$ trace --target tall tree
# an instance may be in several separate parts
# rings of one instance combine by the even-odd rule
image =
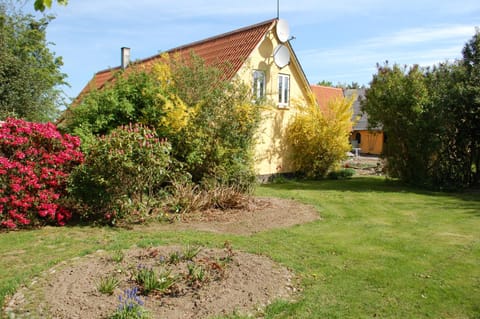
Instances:
[[[398,177],[407,182],[445,189],[458,189],[471,186],[480,182],[480,34],[478,28],[475,35],[464,46],[462,59],[453,63],[443,63],[428,69],[421,69],[416,66],[410,68],[386,65],[378,67],[378,72],[374,76],[363,103],[363,110],[369,114],[369,124],[373,126],[382,124],[388,139],[385,152],[388,163],[388,171],[390,175]]]
[[[331,81],[323,80],[318,82],[317,81],[317,85],[321,86],[332,87],[333,87],[333,83]]]
[[[465,104],[463,109],[465,116],[461,125],[465,135],[465,139],[470,141],[470,144],[465,146],[468,148],[470,156],[470,163],[474,169],[475,174],[472,177],[472,183],[476,183],[480,182],[480,28],[476,28],[475,34],[466,44],[462,52],[463,56],[461,64],[465,70],[466,75],[465,86]]]
[[[378,65],[378,72],[374,76],[369,88],[366,92],[366,98],[363,102],[363,109],[369,116],[369,124],[373,127],[383,125],[383,129],[388,137],[388,143],[384,151],[387,159],[389,172],[392,176],[400,178],[408,182],[422,180],[427,175],[425,161],[428,156],[430,147],[427,137],[431,129],[425,125],[431,122],[425,122],[426,114],[426,106],[428,102],[428,92],[425,83],[422,70],[416,65],[410,68],[400,66],[396,64],[392,66],[386,64],[382,66]]]
[[[9,8],[6,1],[0,1],[0,119],[10,116],[15,116],[31,121],[37,121],[41,122],[54,120],[58,113],[58,108],[62,102],[60,86],[65,84],[66,75],[59,70],[63,64],[61,58],[56,56],[49,48],[49,44],[46,39],[46,28],[53,17],[45,17],[37,20],[31,15],[26,15]]]

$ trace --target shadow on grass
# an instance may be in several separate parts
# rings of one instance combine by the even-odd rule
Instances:
[[[279,190],[316,190],[348,192],[363,192],[368,193],[372,192],[387,193],[410,193],[433,196],[446,196],[455,198],[466,201],[480,202],[480,192],[477,190],[468,190],[461,192],[444,192],[432,191],[408,185],[397,180],[389,179],[382,177],[354,177],[354,178],[342,180],[322,180],[318,181],[306,180],[290,180],[286,183],[272,184],[268,184],[261,186],[264,187]]]

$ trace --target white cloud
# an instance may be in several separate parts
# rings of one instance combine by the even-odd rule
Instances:
[[[365,84],[371,80],[371,74],[375,73],[375,65],[378,63],[382,64],[386,62],[410,65],[417,64],[424,66],[431,66],[447,60],[451,62],[461,57],[461,51],[466,41],[474,34],[475,30],[473,26],[461,25],[444,25],[427,28],[409,28],[398,31],[390,35],[383,35],[358,41],[350,45],[330,47],[322,47],[298,51],[297,53],[310,80],[314,82],[324,79],[333,81],[346,82],[356,81]]]
[[[293,33],[298,39],[294,44],[300,48],[296,52],[309,78],[315,79],[318,74],[326,74],[319,79],[348,82],[355,81],[363,83],[375,70],[375,64],[387,60],[404,64],[418,63],[422,65],[430,65],[458,57],[464,44],[474,33],[474,26],[468,23],[480,21],[480,0],[439,1],[435,0],[409,0],[389,2],[382,0],[354,0],[332,1],[304,0],[280,0],[280,15],[289,21]],[[58,17],[48,28],[49,39],[57,44],[56,51],[64,58],[74,93],[78,92],[94,72],[119,62],[119,48],[124,45],[132,47],[132,58],[145,58],[163,50],[225,32],[275,17],[277,0],[260,1],[256,0],[233,1],[229,0],[100,0],[73,0],[65,7],[54,6]],[[78,61],[87,61],[79,66]]]
[[[297,53],[307,59],[324,60],[334,63],[340,63],[346,60],[353,60],[359,63],[375,60],[385,60],[388,56],[401,57],[422,57],[427,56],[431,58],[435,57],[439,60],[443,60],[459,56],[464,43],[474,34],[475,30],[473,26],[458,25],[440,27],[407,29],[397,32],[389,36],[385,35],[368,39],[361,40],[348,46],[343,46],[331,48],[319,48],[300,51]]]
[[[385,46],[402,46],[435,41],[437,42],[451,40],[466,39],[474,34],[474,28],[470,25],[442,25],[444,26],[423,27],[406,29],[392,34],[370,39],[365,42],[365,45],[374,47]]]

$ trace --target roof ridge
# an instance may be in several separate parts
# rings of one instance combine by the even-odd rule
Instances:
[[[234,30],[230,31],[217,35],[213,36],[187,44],[176,47],[164,52],[172,52],[184,49],[189,47],[192,46],[211,41],[232,35],[237,33],[244,32],[251,29],[257,28],[264,25],[273,23],[274,21],[278,20],[277,18],[273,18],[253,25],[247,26]]]
[[[157,54],[153,55],[149,57],[134,61],[134,63],[144,63],[157,58],[161,56],[162,54],[175,52],[181,50],[208,42],[223,38],[237,33],[244,32],[248,30],[257,28],[264,25],[271,24],[279,19],[273,18],[253,25],[247,26],[234,30],[230,31],[203,39],[179,46],[170,49]],[[112,67],[96,72],[95,75],[96,75],[121,69],[121,65],[116,67]]]
[[[324,88],[328,89],[343,90],[341,87],[337,87],[322,85],[314,84],[310,84],[311,87]]]

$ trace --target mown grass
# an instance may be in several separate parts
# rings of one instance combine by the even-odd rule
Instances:
[[[221,247],[228,239],[236,249],[267,255],[292,269],[299,277],[303,291],[295,302],[277,301],[266,309],[265,318],[480,318],[480,193],[453,194],[433,193],[414,189],[380,178],[365,177],[339,181],[297,182],[262,186],[257,189],[257,195],[290,198],[314,205],[323,219],[314,222],[285,229],[269,231],[250,236],[221,235],[194,231],[170,232],[157,232],[151,227],[134,231],[122,229],[85,227],[49,228],[25,232],[0,233],[0,301],[22,284],[40,272],[63,260],[87,254],[98,249],[116,250],[127,248],[135,244],[144,247],[171,243],[192,244]]]

